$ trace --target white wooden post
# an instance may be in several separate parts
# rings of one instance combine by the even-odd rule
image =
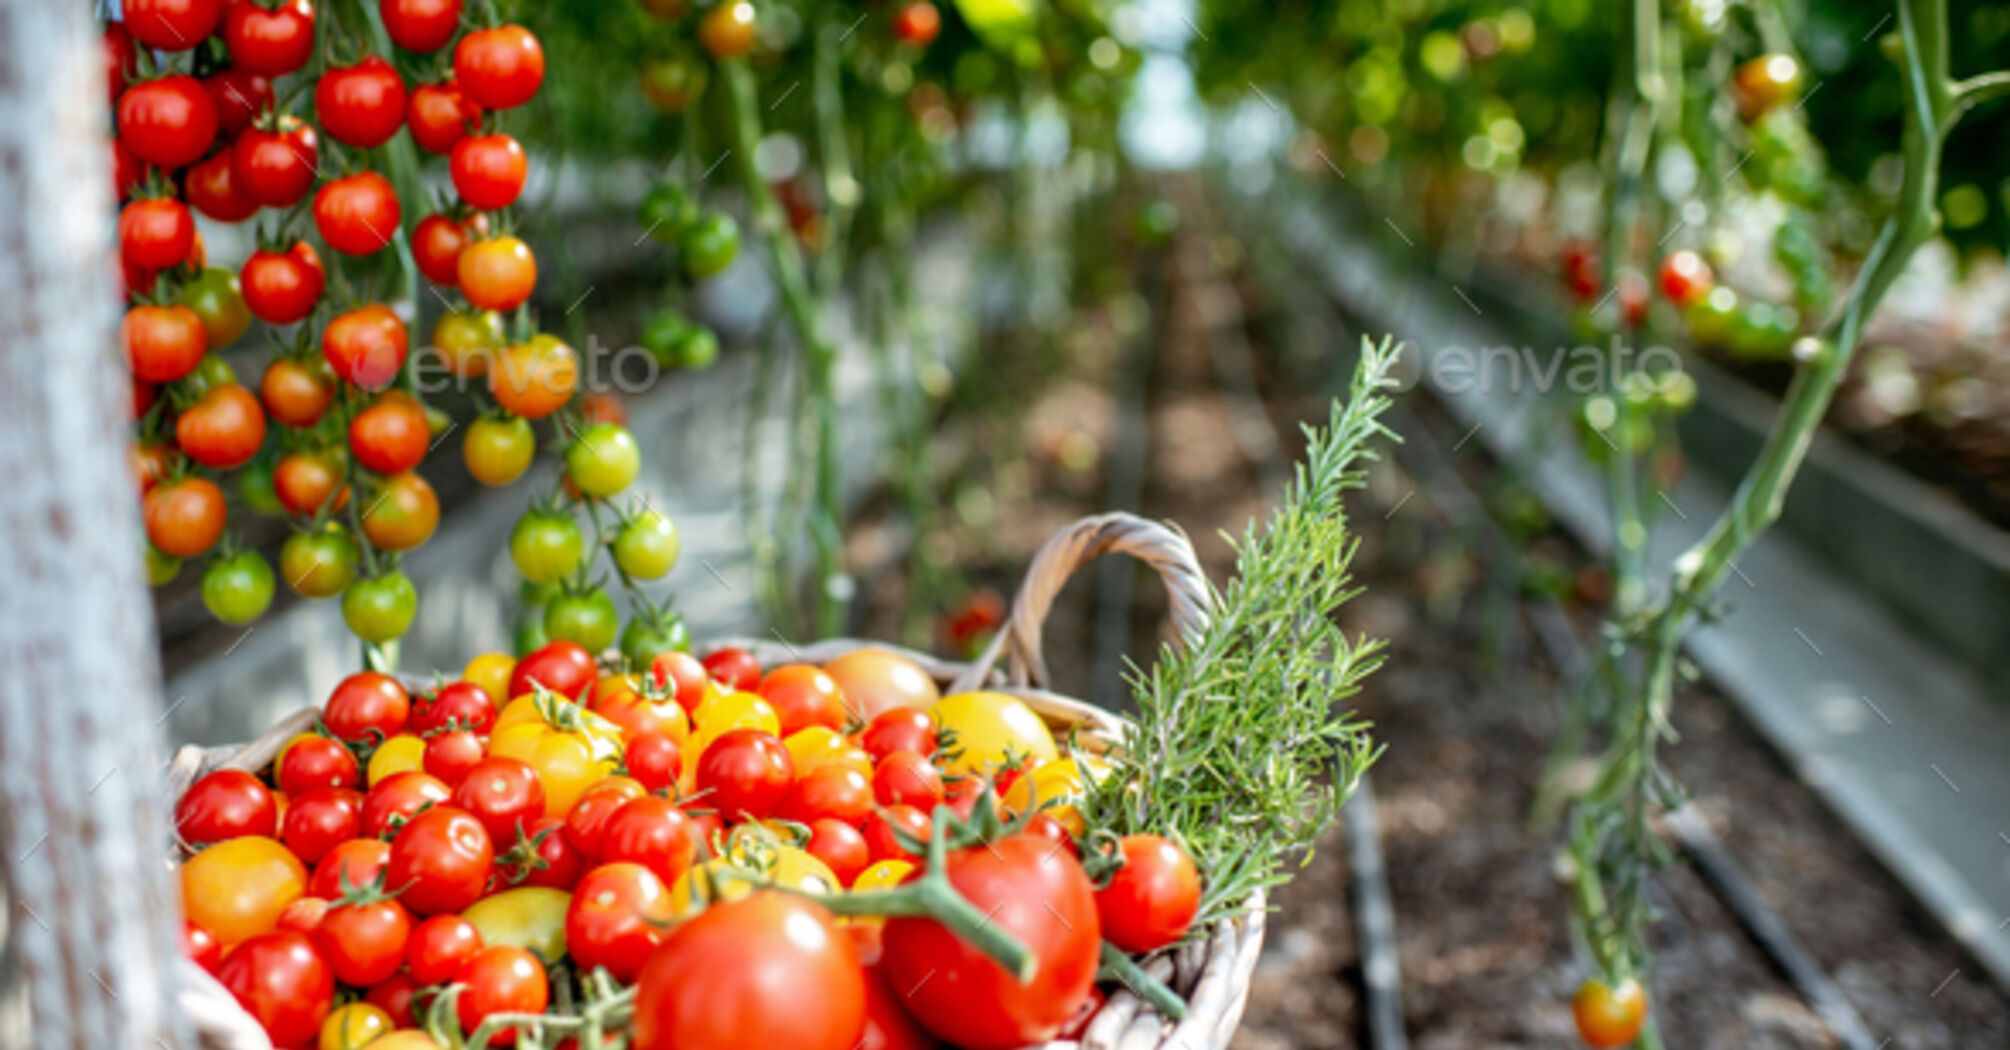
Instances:
[[[166,857],[168,824],[163,788],[163,720],[156,635],[143,580],[137,501],[124,456],[131,402],[118,342],[108,115],[103,63],[89,4],[78,0],[0,0],[0,871],[4,871],[14,1004],[25,995],[35,1050],[171,1050],[192,1045],[172,995],[178,904]]]

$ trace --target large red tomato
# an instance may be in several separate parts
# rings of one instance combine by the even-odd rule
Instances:
[[[332,1005],[335,981],[327,963],[304,934],[283,930],[249,938],[230,951],[216,971],[218,979],[259,1023],[276,1046],[297,1047],[312,1045]]]
[[[386,873],[387,885],[402,888],[400,900],[417,913],[427,915],[461,911],[481,897],[494,861],[493,845],[481,822],[465,811],[451,806],[435,806],[412,817],[393,837]]]
[[[203,156],[216,136],[220,120],[213,99],[196,78],[185,74],[174,74],[130,86],[119,99],[115,118],[119,137],[140,160],[166,168],[179,168]]]
[[[990,958],[933,919],[899,916],[886,922],[884,964],[895,987],[913,990],[906,1001],[912,1015],[941,1039],[970,1050],[1001,1050],[1049,1040],[1073,1017],[1094,986],[1101,940],[1093,887],[1078,861],[1043,839],[1023,834],[951,852],[947,873],[956,890],[993,924],[1030,949],[1038,963],[1033,979],[1023,984]]]
[[[319,153],[316,133],[311,126],[291,116],[280,118],[272,128],[255,127],[245,130],[230,147],[233,184],[243,195],[261,205],[278,208],[289,208],[305,197],[316,177]]]
[[[369,255],[390,244],[401,223],[401,210],[397,196],[388,179],[373,170],[327,181],[315,194],[313,210],[317,229],[329,246],[340,252],[353,255]]]
[[[738,900],[715,904],[676,929],[650,957],[639,978],[632,1032],[635,1050],[738,1050],[745,1047],[788,1047],[792,1050],[856,1050],[866,1022],[864,974],[849,941],[823,906],[805,898],[774,891],[760,891]]]
[[[568,907],[566,921],[567,952],[583,973],[602,966],[622,984],[633,983],[674,917],[669,890],[658,876],[640,864],[619,862],[596,867],[577,883]]]
[[[511,24],[472,32],[463,37],[455,49],[454,62],[456,77],[465,92],[482,106],[493,109],[507,109],[526,103],[538,90],[544,75],[544,57],[541,46],[534,35],[521,26]]]
[[[307,317],[319,301],[326,283],[325,271],[315,250],[305,241],[299,241],[283,251],[257,250],[249,256],[240,272],[240,281],[247,307],[260,319],[275,325],[291,324]]]
[[[336,141],[360,148],[372,148],[389,140],[403,124],[406,105],[406,94],[403,82],[395,68],[381,56],[371,55],[354,65],[328,70],[317,83],[315,94],[316,114],[324,131]]]

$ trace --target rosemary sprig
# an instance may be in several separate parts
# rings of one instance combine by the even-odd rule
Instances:
[[[1349,532],[1342,496],[1363,486],[1376,439],[1396,436],[1382,423],[1397,349],[1386,337],[1378,346],[1365,341],[1347,400],[1335,402],[1325,428],[1307,428],[1308,451],[1266,522],[1250,521],[1236,547],[1236,575],[1219,594],[1208,626],[1176,645],[1163,646],[1150,673],[1130,669],[1137,710],[1114,775],[1099,780],[1086,804],[1091,825],[1120,833],[1153,831],[1182,839],[1208,876],[1197,929],[1233,910],[1256,889],[1285,881],[1285,857],[1304,854],[1333,820],[1379,752],[1364,722],[1338,708],[1382,662],[1382,641],[1347,637],[1332,619],[1337,609],[1360,592],[1349,570],[1358,545]]]

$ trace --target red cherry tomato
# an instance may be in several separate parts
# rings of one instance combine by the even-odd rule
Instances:
[[[184,193],[190,206],[204,215],[221,222],[232,223],[243,221],[256,213],[260,205],[237,189],[234,179],[231,150],[223,150],[189,167],[184,182]]]
[[[274,779],[279,789],[292,798],[318,788],[354,788],[361,785],[362,779],[358,761],[349,749],[331,738],[311,735],[297,739],[286,747],[275,764]]]
[[[548,643],[517,662],[510,678],[510,699],[533,694],[535,683],[552,692],[577,701],[596,680],[595,667],[592,654],[582,646],[570,641],[560,640]]]
[[[925,756],[911,751],[895,751],[878,762],[873,779],[873,796],[882,805],[909,805],[928,813],[945,799],[946,789],[940,774]]]
[[[403,82],[395,68],[381,56],[370,55],[354,65],[330,69],[316,82],[315,105],[318,122],[324,131],[337,142],[361,148],[372,148],[389,140],[403,124],[406,106],[406,94]]]
[[[657,655],[651,665],[651,673],[657,685],[664,688],[674,688],[676,701],[691,716],[705,697],[705,686],[708,676],[705,666],[687,652],[672,651]]]
[[[897,831],[919,842],[927,842],[931,831],[929,815],[909,805],[894,805],[876,811],[865,821],[864,836],[873,862],[890,859],[907,860],[919,855],[902,843]]]
[[[195,557],[209,550],[221,536],[225,519],[225,502],[221,490],[207,478],[186,476],[178,480],[158,484],[144,496],[142,506],[145,532],[149,541],[164,553],[181,558]]]
[[[272,837],[278,822],[277,806],[272,794],[256,776],[241,770],[223,769],[208,774],[192,784],[177,803],[175,817],[177,834],[189,844],[199,846],[249,835]]]
[[[507,846],[516,843],[520,831],[544,813],[546,792],[537,774],[529,764],[515,758],[490,757],[477,764],[456,787],[451,801],[481,822],[491,841]]]
[[[498,945],[484,948],[462,966],[455,977],[456,983],[466,985],[456,1003],[458,1021],[463,1029],[473,1034],[491,1014],[538,1014],[546,1010],[549,994],[548,979],[543,966],[531,952],[515,947]],[[489,1040],[490,1045],[514,1044],[515,1029],[503,1026]]]
[[[457,287],[459,262],[462,251],[488,228],[486,219],[479,216],[467,219],[457,219],[437,212],[421,220],[413,231],[411,246],[415,261],[421,273],[431,282],[448,287]]]
[[[1153,951],[1176,942],[1186,934],[1197,912],[1201,886],[1198,872],[1191,858],[1176,843],[1156,835],[1132,835],[1122,838],[1120,847],[1124,862],[1106,887],[1096,892],[1096,904],[1104,938],[1124,950],[1135,954]]]
[[[282,821],[279,837],[282,843],[307,865],[317,864],[343,843],[355,839],[361,832],[361,819],[364,797],[360,792],[344,788],[315,788],[291,798]]]
[[[329,852],[314,868],[306,891],[313,896],[335,900],[346,895],[349,889],[375,885],[388,866],[389,844],[376,838],[362,838],[341,843]]]
[[[217,978],[260,1025],[276,1046],[306,1046],[313,1042],[333,1003],[334,981],[332,970],[305,934],[284,930],[251,937],[233,948],[217,969]]]
[[[793,664],[774,668],[761,678],[756,691],[775,709],[780,722],[780,735],[787,737],[802,729],[818,725],[840,731],[845,727],[848,713],[844,699],[835,680],[821,668],[806,664]]]
[[[125,26],[139,42],[163,51],[179,52],[195,48],[214,32],[223,13],[224,0],[126,0],[121,9]]]
[[[812,900],[774,891],[759,891],[741,899],[715,904],[677,928],[649,959],[638,980],[633,1027],[634,1050],[733,1050],[745,1047],[788,1047],[792,1050],[854,1050],[865,1027],[864,976],[850,942],[826,910]]]
[[[176,417],[176,443],[190,458],[203,465],[223,470],[234,469],[248,463],[263,444],[267,429],[263,408],[257,397],[243,387],[233,383],[214,387]]]
[[[417,401],[401,392],[390,392],[352,417],[348,431],[349,445],[359,465],[377,473],[391,475],[416,468],[423,459],[431,440],[426,411]]]
[[[337,251],[352,255],[369,255],[387,246],[399,229],[401,214],[399,201],[388,179],[373,170],[327,181],[315,194],[313,209],[317,229],[326,243]]]
[[[464,138],[452,147],[449,166],[451,180],[461,199],[478,210],[492,211],[507,207],[520,196],[527,174],[527,156],[517,140],[506,134],[497,133]]]
[[[893,32],[898,39],[916,46],[924,47],[933,42],[940,32],[941,18],[938,9],[926,0],[915,0],[902,5],[896,13],[893,24]]]
[[[1056,846],[1066,850],[1070,855],[1079,857],[1079,847],[1073,835],[1062,821],[1049,812],[1041,811],[1033,814],[1028,818],[1024,828],[1025,833],[1044,839]]]
[[[572,891],[590,862],[583,852],[574,847],[565,833],[565,822],[558,816],[539,817],[526,826],[519,846],[527,847],[527,855],[518,862],[511,879],[517,886],[542,887]]]
[[[1714,285],[1714,276],[1708,263],[1694,251],[1684,249],[1672,253],[1664,259],[1660,270],[1659,281],[1662,290],[1669,300],[1679,306],[1688,306],[1703,298]]]
[[[714,680],[734,690],[752,691],[757,688],[761,677],[761,668],[751,653],[732,647],[725,647],[709,653],[701,662],[708,675]]]
[[[486,748],[482,738],[474,730],[438,730],[428,737],[422,759],[424,771],[452,788],[458,789],[468,776],[486,757]]]
[[[182,949],[185,956],[205,970],[213,974],[221,963],[223,956],[222,945],[214,935],[201,926],[190,920],[184,919],[182,925]]]
[[[423,810],[451,799],[451,790],[437,778],[419,771],[405,771],[388,776],[371,788],[365,797],[362,820],[362,834],[374,837],[389,837]]]
[[[861,832],[850,823],[826,817],[815,820],[810,824],[811,836],[805,848],[807,852],[824,862],[837,878],[841,886],[849,887],[871,862],[870,848]]]
[[[566,915],[566,949],[582,973],[601,967],[622,984],[633,983],[674,918],[670,894],[664,882],[646,866],[630,862],[615,862],[596,867],[581,879],[574,890]]]
[[[364,902],[338,904],[330,908],[313,933],[313,941],[339,982],[354,986],[368,986],[388,978],[404,964],[413,923],[411,914],[396,899],[380,899]]]
[[[442,805],[416,814],[399,829],[392,841],[386,876],[388,885],[401,888],[401,900],[416,913],[427,915],[463,910],[481,897],[494,857],[492,842],[479,819],[460,809]]]
[[[102,37],[103,53],[110,101],[115,103],[125,88],[129,79],[137,74],[137,50],[132,35],[123,23],[113,22],[105,25]]]
[[[708,803],[719,810],[728,820],[761,819],[777,814],[794,780],[793,760],[783,743],[772,734],[757,729],[739,729],[725,733],[712,742],[699,757],[695,769],[695,781]]]
[[[947,875],[957,891],[999,928],[1015,937],[1032,952],[1038,964],[1032,980],[1023,983],[941,924],[927,918],[892,918],[885,924],[883,965],[894,987],[912,990],[905,1002],[913,1016],[941,1039],[970,1050],[997,1050],[1050,1040],[1072,1019],[1093,988],[1101,941],[1093,887],[1078,861],[1039,838],[1016,834],[988,844],[951,851]]]
[[[247,198],[263,206],[288,209],[305,197],[315,181],[319,155],[318,139],[312,127],[292,117],[284,117],[272,128],[249,127],[230,147],[233,186]]]
[[[479,953],[484,946],[482,935],[472,923],[458,915],[436,915],[417,924],[408,940],[406,963],[412,977],[421,985],[441,984],[451,980],[465,963]]]
[[[933,753],[937,746],[936,730],[933,720],[924,709],[906,707],[886,709],[870,721],[860,736],[860,745],[878,761],[897,751],[907,751],[926,756]]]
[[[368,390],[377,390],[389,385],[403,367],[409,348],[409,335],[403,322],[390,307],[376,302],[353,309],[334,318],[322,331],[322,353],[338,378]]]
[[[220,138],[233,139],[249,128],[259,114],[272,107],[275,100],[270,81],[265,75],[239,67],[233,67],[202,77],[202,83],[217,110]]]
[[[236,65],[252,72],[277,77],[292,73],[304,67],[312,56],[315,30],[315,12],[309,0],[289,0],[274,7],[253,3],[231,2],[223,20],[223,38]]]
[[[462,10],[462,0],[379,0],[380,15],[388,35],[397,46],[415,52],[435,52],[448,43],[459,28]]]
[[[410,715],[410,696],[396,678],[381,673],[366,671],[349,675],[336,685],[324,707],[323,721],[330,734],[346,742],[376,744],[405,730]]]
[[[464,94],[453,80],[434,84],[421,84],[410,93],[407,105],[406,121],[414,140],[422,149],[434,154],[446,154],[471,134],[478,125],[482,114],[482,107]]]
[[[504,25],[499,27],[474,31],[463,37],[455,49],[454,64],[456,78],[465,92],[479,104],[490,109],[509,109],[527,102],[538,90],[544,75],[544,58],[541,46],[533,34],[519,25]]]
[[[642,784],[631,778],[610,778],[588,788],[565,814],[565,834],[575,849],[587,858],[600,859],[604,856],[606,828],[613,817],[628,803],[647,794]]]
[[[154,80],[141,82],[128,87],[119,99],[115,120],[120,140],[141,160],[165,168],[179,168],[201,157],[215,139],[220,121],[212,98],[197,79],[185,74],[173,74]]]
[[[808,825],[821,818],[832,818],[855,826],[861,824],[873,810],[874,796],[873,784],[857,769],[833,763],[818,767],[794,782],[779,812],[782,818]]]
[[[450,728],[468,729],[485,734],[493,727],[497,714],[494,701],[482,687],[469,680],[445,684],[413,699],[409,727],[412,731],[423,735]]]
[[[192,372],[200,361],[206,348],[207,337],[200,316],[189,307],[178,305],[168,306],[138,305],[127,311],[121,326],[122,341],[132,373],[143,382],[169,383]]]
[[[388,1014],[394,1027],[399,1029],[416,1027],[412,1004],[421,986],[409,974],[399,973],[367,990],[365,1001],[382,1009]]]
[[[646,795],[627,802],[608,819],[600,838],[599,858],[607,862],[630,861],[646,867],[667,885],[674,885],[678,877],[689,868],[695,857],[699,841],[690,816],[673,801]]]
[[[295,323],[307,317],[320,298],[325,285],[325,272],[315,251],[307,242],[301,240],[285,251],[256,250],[247,260],[240,272],[240,281],[246,304],[254,316],[271,324],[279,325]]]
[[[625,753],[625,761],[629,774],[646,789],[653,791],[670,789],[675,785],[681,769],[682,753],[678,744],[666,734],[652,731],[633,735],[629,738]]]
[[[134,200],[122,209],[117,227],[122,260],[134,265],[157,270],[173,267],[186,259],[193,245],[195,230],[194,220],[187,206],[172,197]]]

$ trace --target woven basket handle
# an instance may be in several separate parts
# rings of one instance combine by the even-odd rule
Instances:
[[[1083,518],[1052,536],[1036,554],[1014,599],[1006,623],[975,662],[951,686],[952,692],[980,688],[1003,658],[1008,685],[1047,688],[1048,674],[1042,651],[1042,628],[1054,600],[1073,574],[1106,553],[1125,553],[1145,562],[1157,572],[1170,597],[1172,621],[1182,640],[1206,626],[1214,602],[1213,592],[1189,539],[1174,527],[1120,511]]]

